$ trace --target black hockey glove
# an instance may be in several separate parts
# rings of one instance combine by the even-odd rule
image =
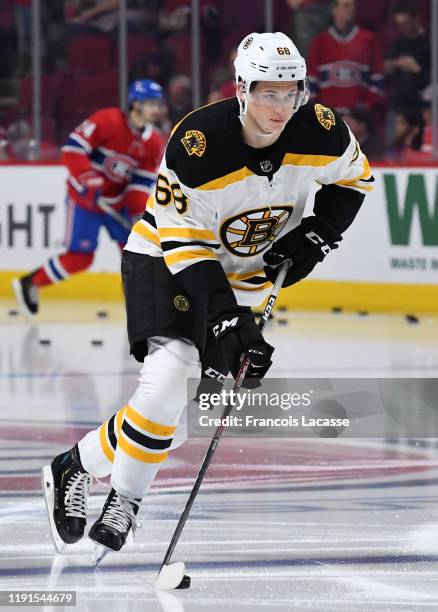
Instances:
[[[337,243],[342,240],[342,236],[321,218],[314,216],[301,219],[301,224],[273,243],[271,249],[265,253],[264,259],[267,264],[264,269],[267,277],[272,283],[276,279],[279,266],[285,261],[290,260],[292,264],[286,276],[283,287],[289,286],[303,279],[313,270],[317,263],[322,261],[331,250],[339,248]]]
[[[255,388],[259,386],[259,380],[263,378],[272,364],[271,358],[274,348],[265,341],[256,323],[253,315],[248,308],[236,306],[221,313],[213,323],[213,332],[220,347],[226,364],[229,368],[234,378],[237,376],[240,366],[243,354],[247,354],[251,361],[242,386],[246,388]]]

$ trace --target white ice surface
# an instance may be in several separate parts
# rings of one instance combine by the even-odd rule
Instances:
[[[88,304],[83,314],[58,305],[33,328],[0,308],[0,590],[76,590],[78,610],[91,612],[124,611],[291,611],[316,610],[349,612],[438,610],[438,455],[435,440],[420,442],[373,440],[303,440],[223,439],[172,560],[183,560],[193,581],[190,590],[158,595],[154,586],[156,576],[205,449],[206,440],[192,440],[173,453],[141,510],[143,525],[121,553],[108,556],[97,571],[91,566],[92,546],[86,538],[61,556],[55,556],[39,485],[39,468],[126,402],[137,382],[136,362],[129,358],[122,314],[111,312],[107,320],[98,320]],[[287,325],[272,324],[267,337],[277,348],[272,376],[351,376],[436,377],[438,373],[438,322],[431,318],[421,319],[419,325],[409,325],[400,317],[293,313],[280,316],[288,321]],[[107,491],[97,484],[90,499],[90,524],[98,515]],[[91,347],[93,337],[105,340],[102,347]],[[53,340],[50,346],[38,344],[40,338]]]

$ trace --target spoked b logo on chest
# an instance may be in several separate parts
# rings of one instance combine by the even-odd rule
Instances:
[[[293,205],[282,205],[280,206],[274,206],[242,212],[230,218],[223,223],[221,227],[221,239],[225,247],[233,254],[242,257],[247,257],[256,255],[267,249],[275,239],[284,227],[293,211]]]

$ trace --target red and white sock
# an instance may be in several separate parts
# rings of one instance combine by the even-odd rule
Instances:
[[[94,256],[94,252],[88,253],[80,253],[68,252],[63,254],[54,256],[47,260],[47,262],[33,273],[32,279],[34,286],[41,287],[53,284],[64,280],[76,273],[86,270],[92,263]]]

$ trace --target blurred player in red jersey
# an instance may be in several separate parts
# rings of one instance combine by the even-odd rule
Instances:
[[[162,153],[162,137],[152,123],[160,116],[163,93],[159,84],[149,80],[137,80],[130,84],[128,95],[129,109],[127,115],[119,108],[107,108],[98,111],[81,123],[70,135],[62,150],[62,158],[69,171],[67,182],[67,214],[65,242],[65,251],[61,254],[50,257],[43,265],[31,273],[13,281],[13,288],[18,302],[25,315],[34,316],[38,311],[38,289],[69,278],[73,274],[86,270],[92,263],[97,246],[99,229],[103,226],[122,249],[128,238],[129,230],[98,206],[98,199],[101,198],[129,222],[144,212],[146,201],[155,186],[157,168],[160,162]]]

